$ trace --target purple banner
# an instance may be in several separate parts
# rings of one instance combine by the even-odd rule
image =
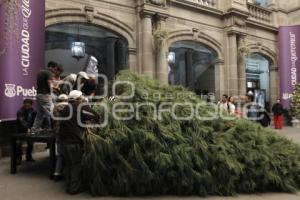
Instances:
[[[280,83],[280,87],[281,99],[284,107],[288,109],[290,106],[292,95],[295,87],[297,83],[300,83],[300,25],[298,26],[287,26],[279,28],[279,63]]]
[[[44,43],[45,21],[45,0],[16,0],[6,1],[0,0],[0,81],[0,120],[12,120],[16,119],[16,112],[22,105],[22,101],[27,98],[34,99],[36,95],[36,76],[39,71],[44,65]]]

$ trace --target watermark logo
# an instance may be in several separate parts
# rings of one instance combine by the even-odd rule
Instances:
[[[211,121],[221,119],[227,121],[233,121],[242,118],[257,122],[261,122],[264,118],[268,114],[263,106],[255,102],[251,102],[243,101],[243,97],[235,97],[238,101],[230,106],[229,103],[214,103],[216,98],[212,92],[206,96],[201,96],[202,101],[197,101],[198,97],[192,92],[179,92],[175,93],[155,92],[148,91],[137,87],[133,82],[127,81],[115,81],[111,87],[112,91],[109,93],[108,80],[105,75],[99,75],[96,80],[101,80],[103,93],[101,96],[86,96],[92,103],[86,100],[78,99],[78,108],[74,109],[72,103],[65,102],[56,104],[57,113],[52,113],[52,118],[60,121],[73,120],[75,119],[80,127],[89,128],[101,128],[105,127],[109,124],[109,120],[126,121],[132,121],[149,120],[162,121],[171,118],[177,121],[190,121],[194,119],[202,121]],[[58,111],[64,106],[68,106],[69,116],[60,117],[61,113]],[[77,88],[81,87],[79,83],[83,82],[79,77],[77,84]],[[96,110],[92,111],[93,107]]]
[[[284,100],[288,100],[292,98],[293,96],[293,94],[285,93],[282,94],[282,99]]]

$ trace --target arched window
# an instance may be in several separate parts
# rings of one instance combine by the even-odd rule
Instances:
[[[201,94],[207,95],[209,93],[215,93],[215,83],[216,79],[215,72],[215,62],[217,58],[217,54],[214,50],[207,46],[198,42],[190,41],[180,41],[172,44],[169,50],[170,52],[169,60],[170,68],[169,79],[169,83],[175,85],[181,85],[186,87],[194,91],[200,95]]]
[[[247,92],[249,93],[253,93],[255,97],[257,103],[259,103],[268,108],[270,107],[270,61],[267,59],[262,55],[258,53],[254,53],[249,55],[247,59],[246,72],[246,76]]]
[[[64,75],[72,73],[76,73],[87,70],[87,66],[92,55],[98,62],[98,69],[99,73],[106,74],[109,79],[113,79],[116,73],[120,70],[128,67],[128,43],[126,39],[114,32],[101,27],[93,25],[81,23],[65,23],[61,24],[57,24],[46,28],[45,62],[54,61],[64,66]],[[80,58],[73,57],[71,49],[74,42],[79,42],[83,43],[85,48],[84,55]]]

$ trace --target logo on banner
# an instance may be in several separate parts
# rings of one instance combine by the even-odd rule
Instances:
[[[5,90],[4,92],[6,97],[11,98],[18,96],[29,97],[36,97],[37,93],[36,89],[33,87],[30,89],[23,88],[22,86],[18,86],[14,84],[5,84]]]
[[[5,84],[5,88],[6,86],[5,91],[6,92],[4,92],[7,97],[12,98],[16,96],[16,88],[15,90],[16,85],[14,84]]]

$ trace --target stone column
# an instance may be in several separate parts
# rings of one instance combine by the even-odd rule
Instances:
[[[116,72],[115,51],[115,46],[117,39],[118,38],[107,38],[106,42],[106,73],[108,80],[113,80],[115,76]]]
[[[224,60],[217,59],[215,65],[215,95],[216,99],[219,99],[225,92],[225,71]]]
[[[246,94],[246,56],[247,56],[245,51],[246,51],[245,37],[244,35],[240,35],[238,38],[238,94],[241,96]]]
[[[129,56],[128,59],[129,69],[133,72],[138,72],[137,63],[137,49],[135,48],[129,48],[128,51]]]
[[[152,78],[154,78],[154,74],[155,68],[154,64],[153,45],[152,23],[152,15],[149,13],[142,13],[142,59],[142,70],[143,74],[147,75]]]
[[[228,72],[229,72],[228,76],[229,84],[229,94],[227,95],[234,96],[238,94],[238,79],[237,60],[237,37],[235,33],[230,33],[228,36],[228,43],[229,59]]]
[[[167,59],[168,49],[166,42],[167,41],[163,41],[161,46],[158,50],[157,48],[156,65],[156,76],[162,85],[163,84],[167,85],[168,83],[168,78],[169,72]],[[164,17],[159,17],[158,25],[158,29],[164,31],[166,28],[165,24],[166,22],[166,18]]]

